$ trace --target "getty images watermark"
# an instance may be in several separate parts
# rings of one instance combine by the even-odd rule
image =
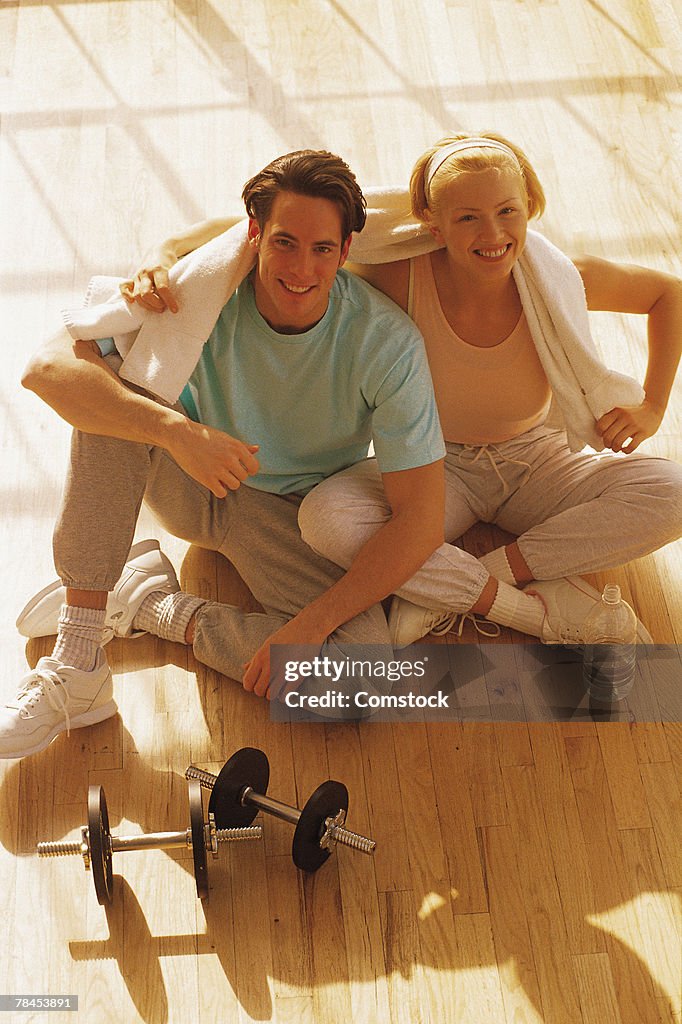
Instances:
[[[377,658],[339,657],[319,654],[310,659],[285,658],[283,676],[285,684],[295,684],[295,689],[286,688],[281,700],[288,709],[356,709],[361,712],[367,710],[418,708],[448,708],[450,695],[439,690],[433,693],[421,693],[421,686],[427,674],[429,655],[413,660],[382,657]],[[386,684],[403,684],[402,692],[382,692]],[[314,688],[299,685],[313,680],[319,685]],[[417,688],[403,689],[406,680],[413,682]],[[372,689],[360,688],[365,684]]]
[[[322,649],[307,645],[272,645],[271,650],[272,691],[278,698],[270,701],[271,717],[279,721],[361,720],[382,721],[517,721],[598,720],[605,715],[604,708],[595,709],[585,688],[583,649],[576,646],[551,646],[539,644],[446,644],[416,644],[398,651],[382,645],[326,645]],[[626,696],[615,702],[606,715],[613,720],[644,721],[682,721],[682,665],[679,645],[637,645],[636,669]]]

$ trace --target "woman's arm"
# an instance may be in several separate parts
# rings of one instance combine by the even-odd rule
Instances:
[[[407,313],[408,302],[409,268],[409,260],[400,260],[395,262],[380,264],[355,264],[348,261],[344,267],[363,279],[393,300],[399,306]]]
[[[616,263],[590,256],[582,256],[574,260],[585,286],[588,308],[594,310],[646,314],[648,318],[648,363],[644,383],[645,399],[641,405],[632,407],[618,407],[606,413],[597,423],[605,444],[615,451],[633,452],[642,442],[656,432],[664,415],[682,351],[682,281],[670,274],[633,265]]]
[[[192,225],[183,231],[167,239],[150,250],[145,257],[143,264],[130,279],[121,285],[121,292],[128,302],[138,302],[145,307],[155,312],[162,312],[167,308],[174,313],[178,310],[177,302],[168,282],[168,272],[181,257],[196,249],[233,226],[239,218],[227,218],[206,220]]]
[[[232,227],[238,218],[212,219],[196,223],[152,248],[144,257],[143,264],[132,277],[121,285],[121,292],[129,303],[138,302],[147,309],[159,313],[168,309],[173,313],[178,311],[177,299],[169,286],[168,272],[180,258]],[[406,311],[408,300],[409,261],[403,260],[385,264],[358,264],[346,263],[345,267],[384,293]]]

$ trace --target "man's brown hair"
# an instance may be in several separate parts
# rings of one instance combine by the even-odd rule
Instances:
[[[255,219],[262,231],[269,218],[274,200],[279,192],[288,191],[301,195],[327,199],[336,204],[341,215],[342,244],[351,233],[361,231],[366,221],[366,202],[354,174],[341,158],[327,151],[301,150],[284,155],[275,159],[247,182],[241,194],[249,217]]]

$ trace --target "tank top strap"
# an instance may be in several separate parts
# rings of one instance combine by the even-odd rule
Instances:
[[[408,284],[407,307],[406,311],[409,317],[414,320],[414,258],[410,258],[408,261]]]

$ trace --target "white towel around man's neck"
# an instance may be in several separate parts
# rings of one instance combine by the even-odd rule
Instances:
[[[63,311],[64,321],[73,339],[113,337],[122,357],[121,377],[173,405],[194,369],[223,306],[254,265],[256,252],[246,239],[247,222],[243,219],[203,246],[179,260],[169,273],[170,286],[178,297],[179,313],[156,314],[127,303],[118,290],[119,279],[92,278],[84,308]],[[645,396],[642,387],[633,379],[604,367],[591,336],[583,284],[574,264],[539,233],[529,230],[525,250],[514,269],[514,276],[534,342],[574,451],[588,444],[598,451],[605,447],[594,422],[613,407],[639,404]],[[407,192],[401,189],[373,189],[366,192],[368,215],[364,232],[354,236],[349,258],[356,263],[383,263],[409,258],[435,250],[438,246],[428,230],[411,216]]]

